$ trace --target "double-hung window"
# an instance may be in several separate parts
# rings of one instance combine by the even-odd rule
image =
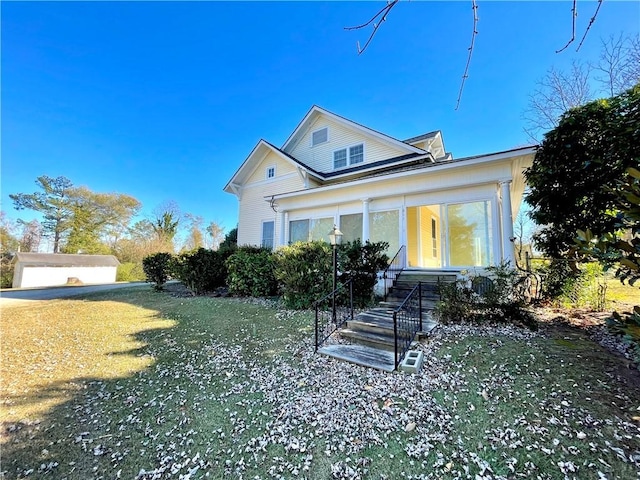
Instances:
[[[344,167],[347,165],[347,151],[346,149],[342,149],[334,152],[334,169],[336,169]]]
[[[364,162],[364,145],[360,144],[349,147],[334,151],[334,169],[337,169],[345,167],[348,165],[352,165]]]
[[[274,221],[266,221],[262,223],[262,239],[261,246],[264,248],[273,249],[274,245]]]

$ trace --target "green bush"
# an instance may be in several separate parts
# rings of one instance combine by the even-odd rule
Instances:
[[[436,305],[434,313],[437,319],[444,324],[468,321],[479,323],[484,322],[510,323],[523,325],[533,330],[537,330],[537,324],[534,317],[526,308],[524,293],[518,286],[521,278],[518,272],[512,269],[506,263],[487,268],[488,276],[470,276],[452,283],[441,285],[439,289],[441,299]]]
[[[281,248],[274,253],[275,267],[275,276],[280,286],[284,303],[288,308],[299,309],[309,308],[317,300],[331,292],[333,275],[331,246],[324,242],[317,241],[313,242],[300,242]]]
[[[372,243],[368,241],[363,245],[359,239],[352,242],[348,242],[340,246],[338,256],[339,270],[341,273],[339,281],[344,282],[349,280],[353,280],[353,286],[354,304],[359,307],[364,307],[372,304],[374,300],[374,288],[377,282],[377,276],[379,272],[387,267],[389,259],[385,252],[389,245],[387,242],[380,242]]]
[[[273,252],[269,249],[258,247],[244,246],[239,248],[226,260],[226,267],[228,272],[227,281],[230,292],[236,295],[242,296],[263,297],[273,296],[277,294],[278,288],[278,284],[275,277],[274,268]]]
[[[635,306],[633,312],[622,315],[615,311],[607,321],[607,326],[612,333],[623,336],[625,342],[629,344],[633,361],[640,370],[640,306]]]
[[[0,254],[0,288],[11,288],[12,286],[14,270],[14,265],[12,261],[13,256],[8,254],[2,253],[4,254]]]
[[[137,281],[141,281],[145,280],[145,272],[143,268],[142,264],[133,262],[126,262],[118,265],[116,275],[116,281],[129,282]]]
[[[146,281],[154,284],[153,288],[158,291],[163,290],[164,286],[170,275],[170,271],[172,259],[172,254],[164,252],[160,252],[148,256],[143,259],[143,269],[146,277]]]
[[[539,274],[543,278],[542,287],[542,300],[555,300],[573,290],[578,276],[577,272],[568,261],[561,259],[553,259],[548,263],[542,264],[535,269],[535,272]]]
[[[227,250],[219,251],[215,251],[203,248],[197,250],[177,255],[171,263],[171,271],[174,277],[180,280],[191,290],[196,294],[200,294],[214,290],[225,285],[227,273],[225,262],[230,252]]]

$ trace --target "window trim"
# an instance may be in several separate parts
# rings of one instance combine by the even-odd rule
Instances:
[[[267,180],[271,180],[275,179],[276,175],[276,165],[271,165],[265,168],[265,179]],[[269,174],[271,170],[273,171],[273,175],[271,177]]]
[[[333,170],[338,170],[342,169],[347,168],[354,165],[360,165],[365,163],[365,142],[359,142],[359,143],[348,145],[342,148],[337,149],[333,151]],[[351,149],[360,146],[362,147],[362,161],[354,163],[352,162]],[[335,153],[345,151],[346,159],[346,163],[344,166],[336,167],[335,162]]]
[[[311,132],[310,141],[311,145],[310,145],[312,148],[329,142],[329,130],[328,126],[326,126],[315,130]],[[314,143],[314,134],[321,131],[326,129],[326,139],[323,141],[316,143]]]

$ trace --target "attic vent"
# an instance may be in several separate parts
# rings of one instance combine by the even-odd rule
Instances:
[[[328,141],[328,129],[329,128],[325,127],[312,133],[312,146],[316,146],[317,145]]]

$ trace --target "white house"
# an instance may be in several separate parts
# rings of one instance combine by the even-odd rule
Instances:
[[[280,148],[261,139],[223,189],[237,196],[239,204],[238,245],[261,245],[273,248],[302,240],[328,239],[328,234],[335,223],[343,233],[343,240],[386,241],[390,244],[388,253],[392,258],[403,245],[406,250],[406,268],[454,271],[472,267],[483,267],[514,259],[513,238],[513,220],[517,214],[524,190],[523,170],[532,164],[535,150],[533,146],[457,159],[446,151],[441,132],[436,131],[401,141],[330,112],[314,105]]]
[[[16,253],[13,261],[14,265],[13,288],[54,286],[67,284],[70,278],[77,278],[82,284],[91,284],[112,283],[116,281],[116,272],[119,261],[112,255],[88,255],[33,253]]]

